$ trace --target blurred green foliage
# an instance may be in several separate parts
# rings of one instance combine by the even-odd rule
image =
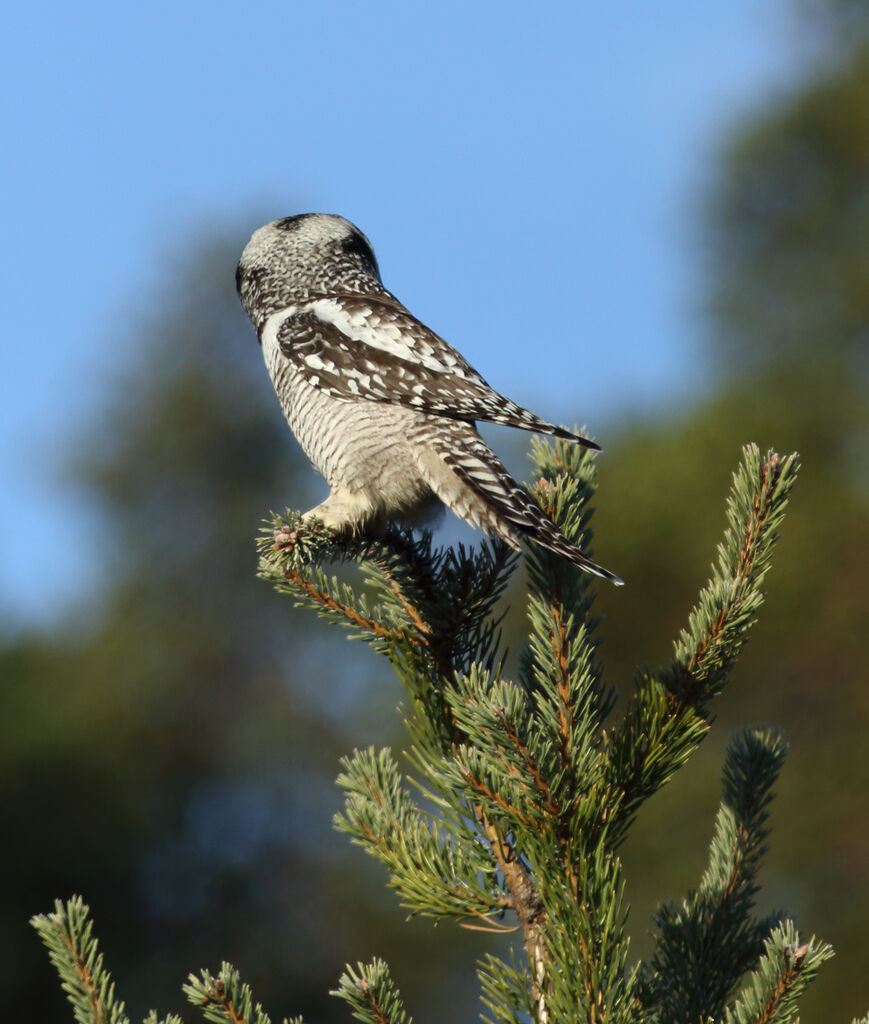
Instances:
[[[292,1009],[320,1022],[346,1018],[326,995],[346,962],[382,953],[401,977],[408,1004],[422,1021],[473,1015],[475,936],[404,921],[379,872],[330,829],[338,757],[353,747],[383,740],[397,723],[395,684],[377,662],[339,645],[255,578],[254,532],[271,505],[309,506],[316,498],[282,421],[231,286],[236,249],[215,238],[178,268],[131,340],[131,353],[110,382],[112,405],[77,444],[73,472],[94,503],[104,541],[102,579],[67,622],[51,632],[8,639],[0,649],[0,796],[7,839],[0,856],[8,891],[0,909],[0,984],[11,1015],[63,1022],[69,1013],[27,919],[75,891],[91,904],[101,941],[132,1013],[179,1008],[178,987],[188,971],[231,958],[275,1016]],[[638,955],[657,900],[682,893],[700,874],[727,733],[747,720],[783,726],[792,748],[773,808],[764,901],[794,911],[802,928],[832,941],[838,952],[804,1002],[804,1021],[847,1020],[869,1004],[865,949],[869,942],[869,769],[864,746],[869,724],[869,672],[865,655],[869,533],[869,23],[856,3],[817,6],[832,41],[825,58],[729,141],[710,199],[706,241],[718,376],[715,391],[692,408],[606,432],[607,452],[599,461],[598,551],[629,583],[619,591],[599,587],[607,668],[628,687],[635,664],[659,663],[702,582],[721,527],[721,503],[742,442],[800,451],[803,468],[769,584],[769,598],[711,736],[687,771],[645,808],[625,855]],[[52,585],[48,556],[38,569]]]

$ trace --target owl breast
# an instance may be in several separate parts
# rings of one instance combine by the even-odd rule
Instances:
[[[349,401],[336,399],[308,382],[282,354],[279,347],[263,336],[263,355],[286,420],[311,463],[324,476],[333,492],[342,492],[357,507],[359,522],[392,519],[411,525],[427,522],[442,509],[442,505],[422,476],[417,456],[419,448],[417,437],[429,428],[428,417],[418,411],[401,406],[365,400]]]

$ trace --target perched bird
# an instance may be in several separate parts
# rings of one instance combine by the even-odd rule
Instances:
[[[287,421],[310,460],[331,486],[328,498],[308,513],[335,530],[375,528],[389,519],[411,525],[422,523],[444,504],[463,520],[517,548],[523,536],[569,559],[580,568],[619,584],[623,581],[589,559],[542,513],[476,431],[475,420],[489,421],[566,439],[596,450],[600,446],[540,418],[493,390],[456,350],[417,319],[382,285],[375,255],[367,238],[348,220],[334,215],[304,214],[274,221],[256,230],[242,253],[235,278],[241,301],[257,331],[265,362]]]

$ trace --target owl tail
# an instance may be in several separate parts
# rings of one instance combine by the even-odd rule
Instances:
[[[611,581],[617,586],[624,585],[622,580],[590,559],[553,524],[513,478],[471,424],[450,420],[439,430],[436,421],[430,421],[430,430],[425,437],[419,437],[420,470],[427,483],[445,505],[466,522],[490,535],[498,536],[514,548],[518,548],[520,539],[524,537],[566,558],[582,570]]]

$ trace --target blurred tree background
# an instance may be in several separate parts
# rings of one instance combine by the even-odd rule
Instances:
[[[864,753],[869,720],[869,672],[862,649],[869,607],[869,99],[869,8],[845,1],[810,8],[807,28],[827,41],[821,59],[801,81],[745,122],[723,144],[703,223],[717,386],[696,407],[629,427],[600,463],[598,506],[609,564],[622,568],[630,583],[621,595],[602,591],[598,605],[606,615],[605,657],[625,680],[635,660],[656,663],[668,654],[661,646],[677,627],[719,527],[715,496],[723,493],[739,439],[802,454],[802,473],[786,522],[757,631],[739,663],[735,685],[718,710],[721,718],[693,765],[648,808],[627,859],[626,877],[643,880],[632,909],[642,919],[656,896],[678,892],[673,876],[687,884],[699,867],[702,830],[711,813],[711,776],[719,767],[726,735],[741,722],[761,721],[782,726],[793,747],[773,807],[771,852],[762,897],[769,906],[788,906],[802,924],[832,942],[838,954],[803,1001],[804,1021],[849,1020],[869,1004],[869,895],[869,763]]]
[[[387,666],[337,642],[254,578],[253,532],[270,506],[314,504],[316,481],[288,436],[232,286],[236,250],[215,237],[185,257],[139,319],[131,362],[108,384],[112,405],[71,448],[71,472],[97,508],[106,557],[102,581],[61,628],[5,638],[0,649],[0,788],[7,838],[0,856],[8,893],[0,910],[1,981],[8,1011],[46,1021],[68,1019],[68,1009],[27,918],[76,891],[90,903],[110,967],[132,1014],[181,1008],[180,985],[187,971],[231,958],[274,1016],[300,1012],[319,1023],[347,1017],[328,995],[346,961],[381,954],[390,962],[421,1022],[475,1015],[473,957],[490,938],[404,920],[378,869],[331,830],[338,757],[353,747],[398,736],[398,690]],[[608,447],[599,464],[599,555],[629,581],[621,591],[599,588],[608,672],[628,686],[634,665],[662,661],[711,560],[731,471],[743,441],[801,452],[803,468],[771,577],[768,602],[712,734],[688,771],[647,806],[625,855],[638,956],[656,899],[681,893],[700,873],[727,734],[749,720],[783,726],[793,747],[773,809],[772,846],[761,899],[794,912],[801,926],[834,943],[838,953],[804,1003],[804,1021],[846,1021],[869,1006],[869,895],[869,768],[863,747],[869,724],[869,673],[863,653],[869,568],[869,21],[864,4],[841,0],[813,7],[806,24],[828,44],[801,80],[745,121],[723,142],[698,241],[706,264],[713,338],[714,388],[692,407],[599,430]],[[51,547],[65,542],[62,522],[33,563],[51,587]]]

